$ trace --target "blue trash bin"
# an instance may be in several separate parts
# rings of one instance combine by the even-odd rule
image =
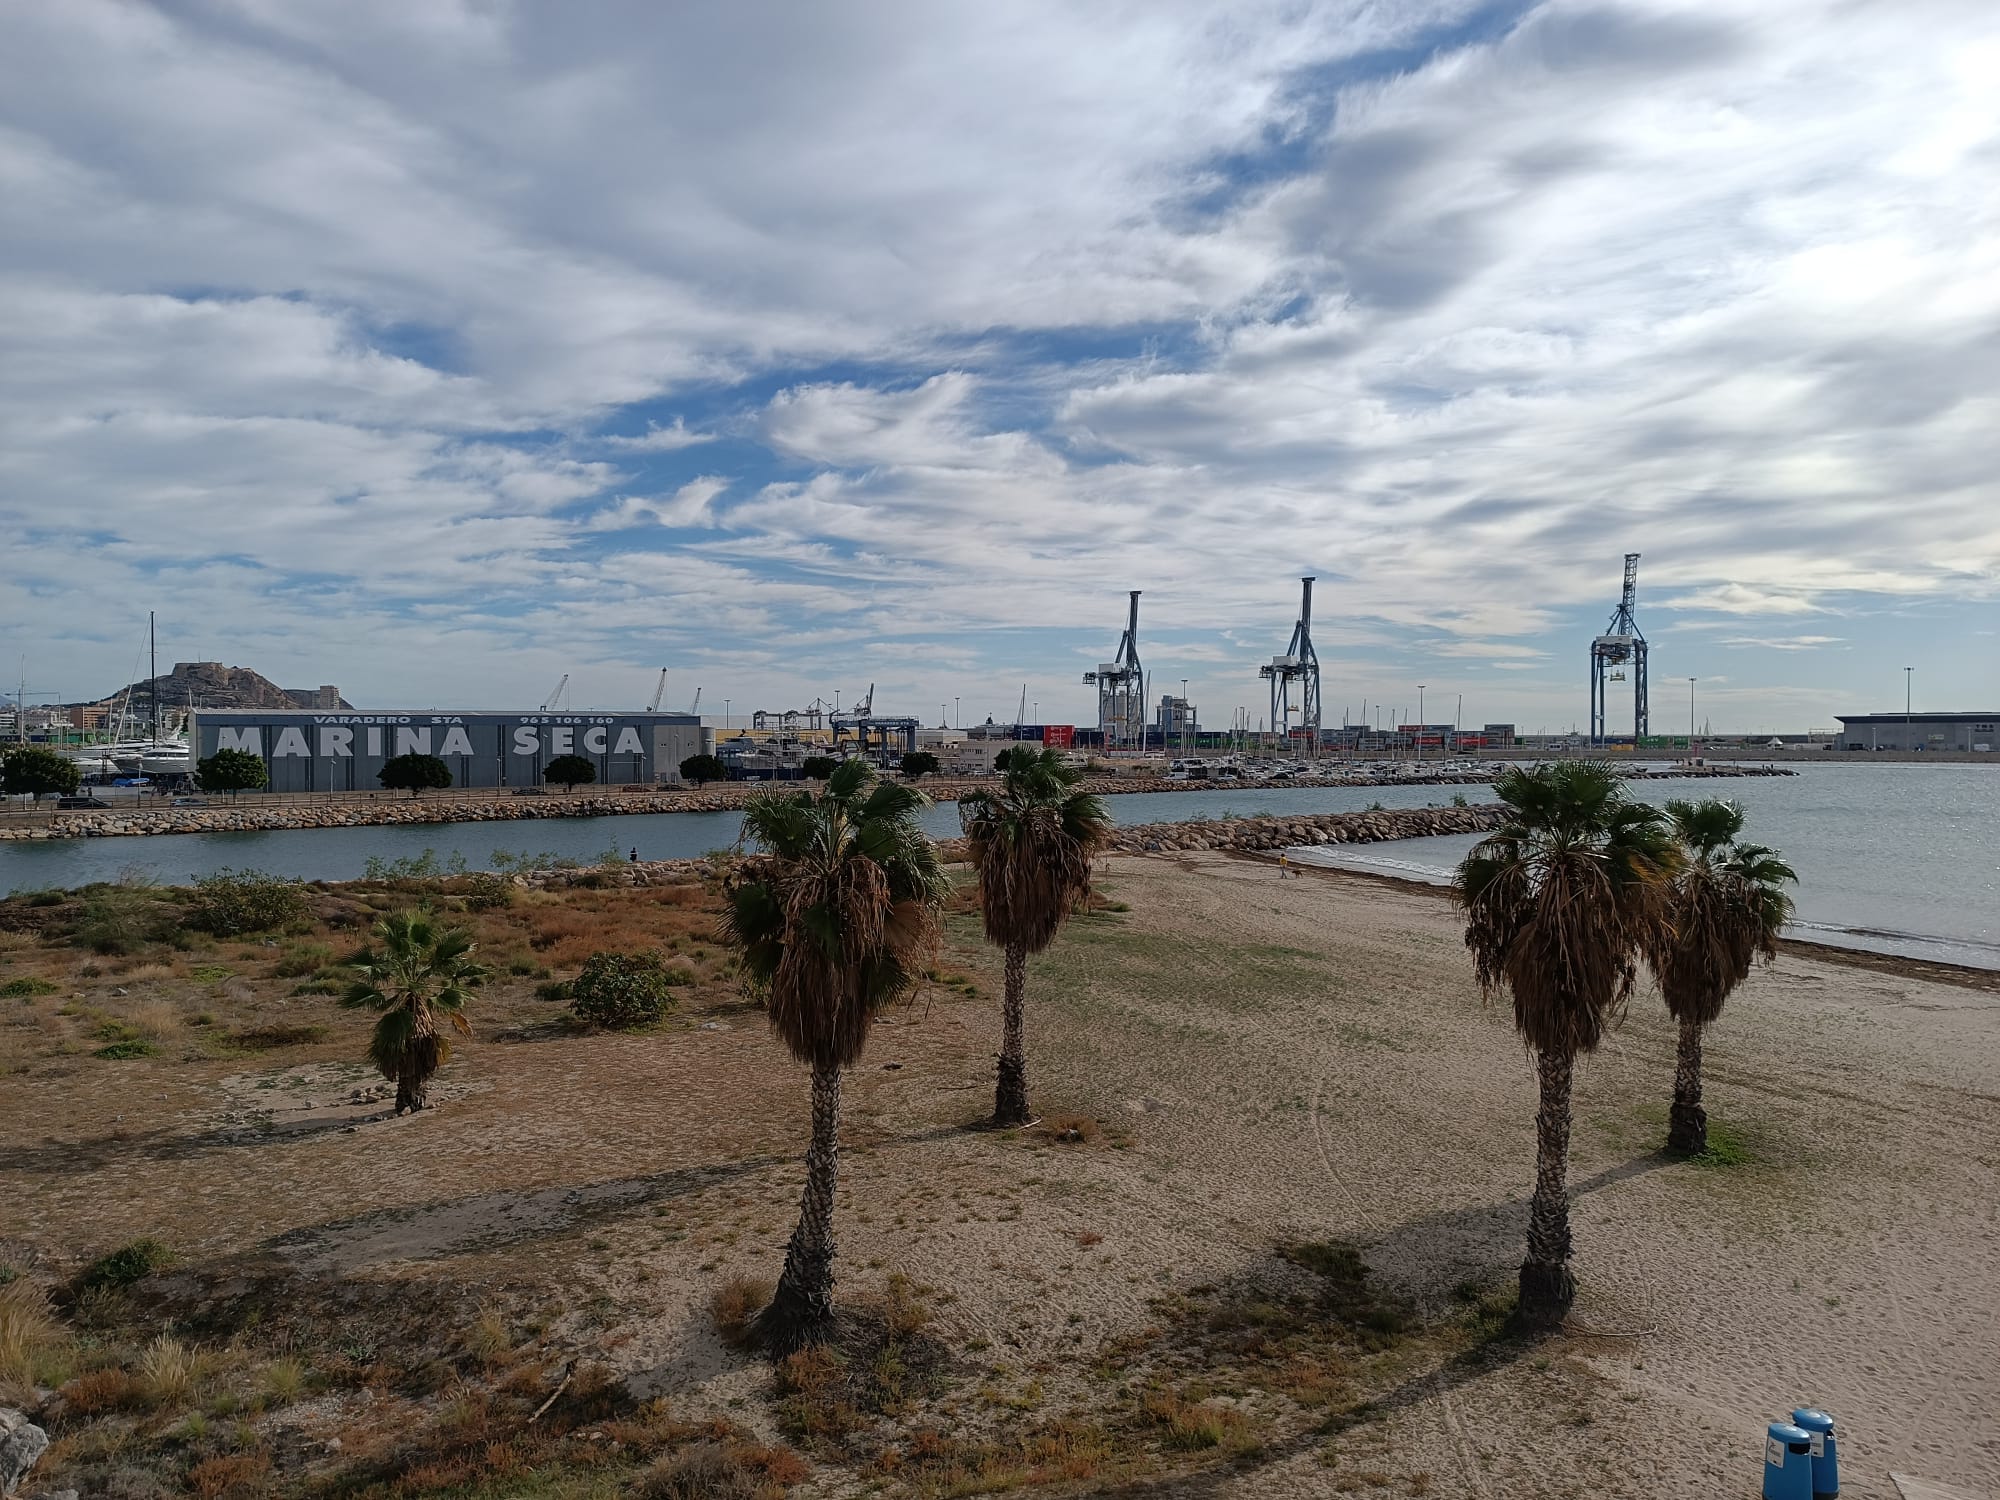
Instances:
[[[1838,1495],[1839,1489],[1834,1419],[1826,1412],[1813,1408],[1800,1408],[1793,1411],[1793,1424],[1807,1431],[1811,1437],[1812,1494],[1815,1500],[1829,1500]]]
[[[1768,1425],[1762,1491],[1763,1500],[1812,1500],[1811,1433],[1789,1422],[1773,1422]]]

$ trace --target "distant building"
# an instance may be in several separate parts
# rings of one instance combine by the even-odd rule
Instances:
[[[1992,752],[2000,742],[2000,710],[1914,714],[1892,713],[1836,716],[1843,727],[1836,742],[1840,748],[1851,751],[1894,750],[1963,751]]]
[[[681,759],[714,751],[714,735],[693,714],[628,712],[594,713],[304,710],[196,708],[190,737],[198,760],[225,748],[248,751],[265,761],[273,792],[381,790],[377,774],[386,760],[405,753],[433,754],[446,762],[456,786],[492,788],[540,786],[548,760],[573,753],[592,761],[599,785],[677,783]]]

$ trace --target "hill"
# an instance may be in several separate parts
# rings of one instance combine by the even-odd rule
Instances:
[[[198,709],[345,709],[353,707],[340,697],[337,687],[326,685],[311,689],[289,689],[280,687],[252,669],[213,662],[177,662],[170,673],[151,679],[143,679],[88,705],[70,705],[112,707],[127,699],[140,710],[152,702],[155,689],[163,710],[169,713],[192,706]]]

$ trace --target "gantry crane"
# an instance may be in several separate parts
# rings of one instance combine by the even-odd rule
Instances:
[[[1609,686],[1626,680],[1629,670],[1634,700],[1634,749],[1648,733],[1647,643],[1634,618],[1637,566],[1641,553],[1625,554],[1622,598],[1605,631],[1593,639],[1590,649],[1590,742],[1600,747],[1605,739]]]

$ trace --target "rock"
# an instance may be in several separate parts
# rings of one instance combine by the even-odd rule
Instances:
[[[48,1436],[42,1428],[33,1424],[23,1412],[10,1407],[0,1407],[0,1495],[14,1493],[49,1444]]]

